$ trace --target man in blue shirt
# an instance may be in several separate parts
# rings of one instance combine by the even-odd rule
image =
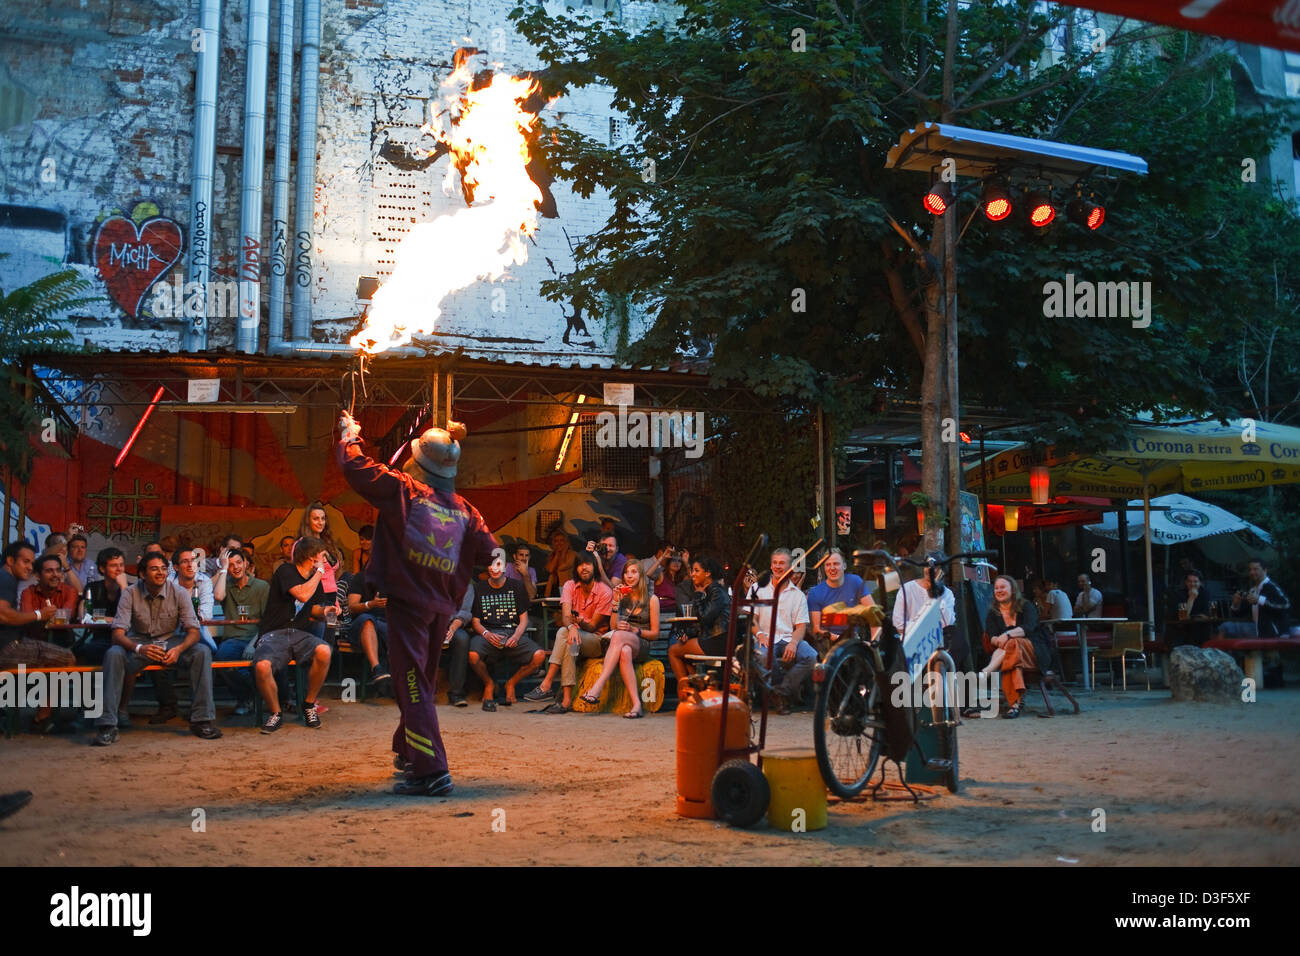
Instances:
[[[812,588],[807,595],[810,619],[814,636],[829,643],[839,639],[846,629],[845,625],[834,625],[823,627],[821,623],[822,613],[826,607],[841,602],[850,608],[857,605],[870,606],[875,603],[862,578],[854,573],[846,573],[846,562],[842,552],[834,547],[823,564],[826,580]]]

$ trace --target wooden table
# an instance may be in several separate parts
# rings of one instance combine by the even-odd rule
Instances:
[[[1078,637],[1081,656],[1082,680],[1082,685],[1085,690],[1091,689],[1087,652],[1087,639],[1086,630],[1089,625],[1108,625],[1112,626],[1117,623],[1124,623],[1129,620],[1125,618],[1090,617],[1092,618],[1068,618],[1052,620],[1047,622],[1055,629],[1055,625],[1074,625]]]

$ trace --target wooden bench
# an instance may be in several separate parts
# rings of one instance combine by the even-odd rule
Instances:
[[[1300,639],[1288,638],[1216,638],[1205,643],[1202,647],[1219,649],[1229,653],[1244,655],[1243,670],[1246,676],[1254,681],[1257,688],[1263,688],[1263,652],[1268,651],[1300,651]]]
[[[102,672],[102,666],[74,665],[58,667],[24,667],[23,673],[28,675],[36,673],[64,673],[73,674]],[[20,707],[5,707],[5,739],[11,739],[18,731]],[[251,666],[252,661],[239,660],[241,661],[216,661],[211,664],[212,670],[223,669],[246,668]],[[156,664],[151,664],[143,668],[141,672],[156,672],[166,669]],[[0,673],[18,674],[18,667],[0,667]]]

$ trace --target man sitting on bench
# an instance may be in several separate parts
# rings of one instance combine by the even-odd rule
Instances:
[[[203,739],[219,739],[223,733],[212,724],[215,715],[211,672],[212,652],[200,639],[199,623],[191,601],[182,589],[167,579],[168,562],[163,555],[151,553],[142,560],[142,579],[121,596],[112,629],[113,646],[106,653],[103,665],[105,692],[102,715],[95,721],[99,729],[93,744],[106,747],[118,740],[117,719],[126,674],[134,676],[151,664],[171,667],[178,666],[188,671],[192,696],[190,731]]]
[[[521,680],[539,667],[545,658],[545,652],[525,634],[528,623],[529,598],[522,582],[508,579],[505,574],[505,555],[500,549],[490,564],[488,581],[476,580],[472,583],[476,595],[473,607],[472,627],[476,636],[471,639],[468,663],[484,684],[482,710],[496,711],[495,684],[488,668],[498,660],[507,659],[518,668],[505,684],[506,694],[504,704],[510,707],[516,700],[515,689]]]
[[[330,645],[306,630],[313,621],[325,620],[324,592],[320,587],[328,552],[324,541],[313,537],[302,537],[294,543],[291,563],[281,564],[272,577],[265,611],[259,623],[260,636],[256,640],[253,667],[257,688],[270,711],[261,729],[264,735],[280,730],[283,722],[274,672],[287,668],[291,660],[310,664],[303,709],[304,720],[308,728],[319,729],[321,724],[316,698],[327,674],[331,657]]]
[[[613,600],[613,591],[602,582],[595,580],[595,561],[590,553],[585,552],[577,556],[575,564],[575,579],[564,583],[561,596],[563,625],[557,632],[548,670],[540,685],[524,696],[527,701],[552,702],[543,713],[560,714],[571,711],[574,691],[577,684],[577,658],[603,658],[606,641],[601,636],[607,631]],[[556,703],[553,687],[557,675],[561,678],[562,700]]]

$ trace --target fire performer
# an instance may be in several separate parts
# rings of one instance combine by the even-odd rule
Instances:
[[[401,716],[393,741],[396,767],[407,771],[407,779],[394,785],[394,794],[443,796],[453,789],[435,707],[439,656],[449,621],[459,607],[476,563],[487,564],[498,545],[479,512],[453,489],[460,453],[459,439],[467,434],[462,424],[449,421],[447,429],[431,428],[410,443],[411,460],[401,473],[366,456],[360,449],[360,427],[346,410],[340,417],[341,434],[337,448],[338,461],[349,484],[378,511],[370,561],[365,570],[366,580],[388,597],[390,668]]]

